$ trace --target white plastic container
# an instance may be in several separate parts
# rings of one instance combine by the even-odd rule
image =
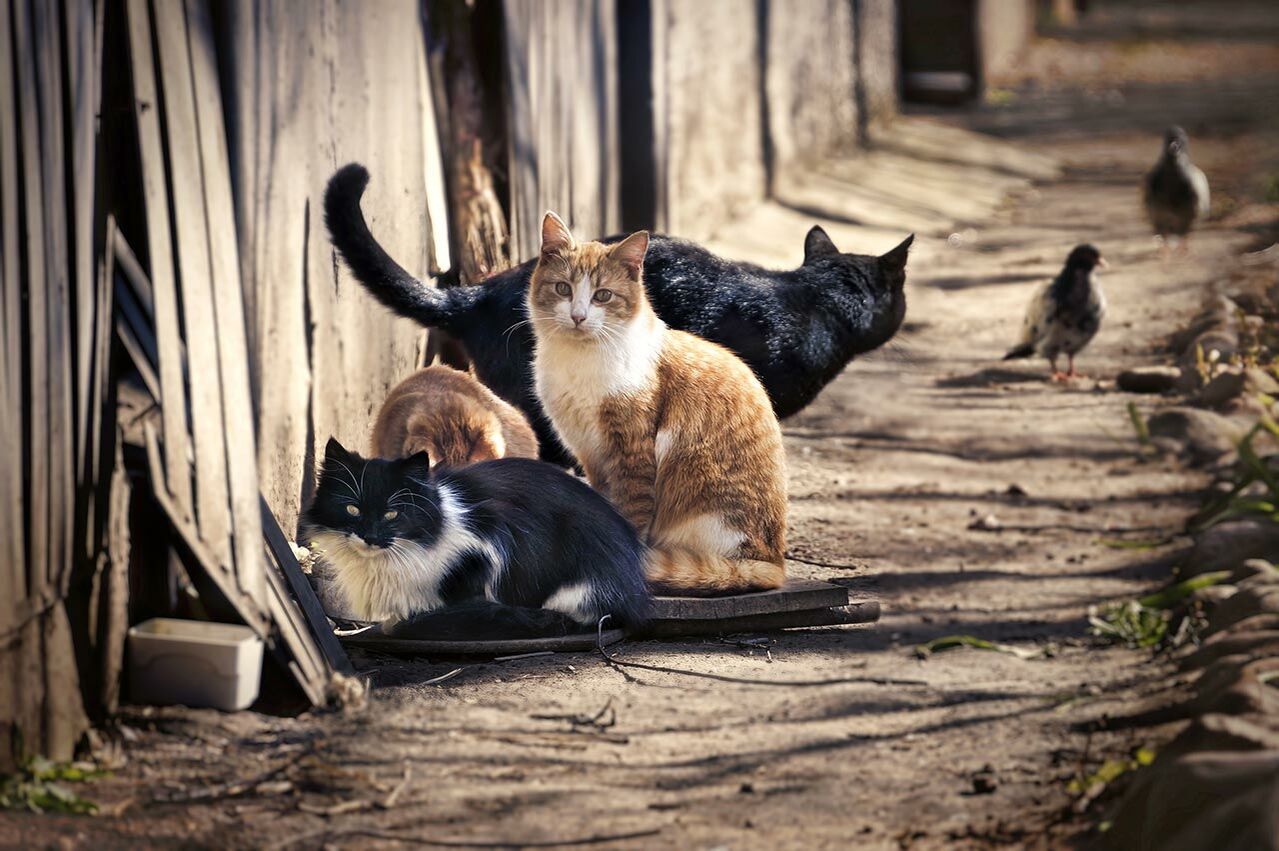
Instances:
[[[248,707],[258,697],[261,675],[263,643],[253,630],[246,626],[155,617],[128,630],[129,646],[130,697],[137,704],[179,704],[235,711]]]

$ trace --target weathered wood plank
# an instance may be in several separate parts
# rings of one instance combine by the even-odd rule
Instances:
[[[225,469],[234,537],[232,543],[238,581],[245,592],[258,598],[263,591],[262,532],[258,511],[260,496],[256,464],[256,451],[239,249],[237,243],[229,159],[217,71],[213,29],[207,2],[186,0],[186,24],[199,129],[200,171],[203,181],[214,315],[217,332],[217,359],[221,381],[222,428],[225,435]]]
[[[837,607],[792,611],[780,611],[717,619],[657,619],[650,622],[642,635],[661,638],[685,636],[775,631],[785,629],[869,623],[879,620],[881,604],[873,600],[864,600]]]
[[[159,370],[162,398],[164,469],[168,477],[165,484],[176,506],[190,515],[192,508],[192,488],[186,461],[189,447],[185,392],[180,351],[179,311],[168,212],[169,195],[164,169],[163,148],[158,111],[158,92],[152,52],[151,24],[146,0],[128,0],[127,7],[130,53],[135,96],[134,109],[138,133],[150,263],[149,278],[153,287],[155,326],[160,359]]]
[[[227,566],[231,566],[229,504],[218,346],[210,264],[209,232],[205,205],[199,131],[184,8],[180,2],[162,2],[154,5],[154,23],[162,91],[175,236],[174,240],[188,360],[187,375],[195,468],[194,506],[200,535],[211,553]],[[163,385],[163,357],[160,370]]]
[[[44,215],[47,310],[46,346],[49,416],[45,424],[49,450],[49,556],[45,570],[48,583],[65,591],[72,573],[74,517],[76,513],[73,393],[75,366],[72,353],[71,324],[72,293],[69,264],[68,216],[65,201],[66,196],[63,63],[61,7],[55,3],[36,3],[34,20],[38,33],[37,65],[39,88],[42,187],[45,194]],[[75,722],[61,711],[56,714],[58,724],[71,724]],[[74,734],[69,725],[52,733],[56,737]]]
[[[83,491],[88,484],[85,479],[89,470],[90,446],[98,441],[92,429],[90,399],[98,313],[93,223],[96,163],[95,150],[99,87],[96,45],[96,25],[92,0],[64,0],[67,78],[71,123],[72,193],[73,197],[71,275],[74,285],[76,310],[75,363],[76,480]]]
[[[310,630],[316,639],[330,669],[346,675],[354,674],[351,664],[333,631],[316,592],[303,573],[287,540],[275,519],[265,499],[261,499],[262,524],[267,545],[287,583],[289,588],[305,616]]]
[[[12,60],[0,63],[0,114],[11,117],[0,123],[0,277],[0,327],[4,335],[2,346],[4,392],[0,399],[5,411],[0,415],[3,431],[0,441],[6,459],[20,459],[23,455],[24,409],[22,401],[21,302],[22,279],[20,266],[18,174],[17,169],[18,121]],[[12,460],[0,469],[3,520],[0,524],[0,557],[6,559],[0,570],[0,633],[5,633],[15,625],[15,606],[25,596],[26,580],[23,477],[23,464]],[[13,42],[13,23],[9,0],[0,0],[0,43],[7,49]],[[0,671],[0,682],[8,682]]]
[[[342,644],[377,651],[410,656],[498,656],[537,652],[586,652],[594,650],[598,644],[610,646],[619,642],[626,636],[621,629],[607,630],[600,635],[593,631],[576,635],[539,639],[517,639],[486,641],[447,641],[389,638],[381,630],[380,626],[374,626],[365,632],[341,637]]]
[[[37,42],[27,2],[16,0],[13,6],[19,107],[22,118],[20,147],[25,208],[27,321],[30,329],[26,365],[33,393],[29,404],[23,408],[26,418],[24,453],[27,467],[26,526],[28,549],[27,574],[21,596],[41,594],[46,587],[49,552],[49,445],[47,431],[34,425],[46,423],[51,411],[45,390],[48,386],[49,374],[46,351],[47,327],[47,284],[44,239],[44,194],[41,183],[43,149],[40,144],[38,120],[39,113],[34,48]]]
[[[815,580],[800,580],[790,579],[781,589],[722,597],[688,597],[658,596],[654,598],[650,614],[653,619],[706,620],[833,607],[846,605],[849,599],[848,590],[844,587]]]

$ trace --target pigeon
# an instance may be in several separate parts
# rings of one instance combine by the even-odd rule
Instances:
[[[1188,150],[1188,137],[1182,128],[1174,125],[1165,132],[1163,151],[1157,163],[1146,176],[1143,185],[1143,199],[1149,220],[1156,235],[1164,240],[1172,236],[1180,237],[1182,248],[1196,220],[1207,215],[1210,203],[1209,186],[1204,173],[1190,161]]]
[[[1094,276],[1094,268],[1107,266],[1098,249],[1090,244],[1081,244],[1072,250],[1062,271],[1052,280],[1041,285],[1033,297],[1024,320],[1021,341],[1004,355],[1004,360],[1025,358],[1037,353],[1050,361],[1054,382],[1077,377],[1073,357],[1088,344],[1097,332],[1106,309],[1105,297]],[[1061,373],[1057,368],[1057,358],[1063,353],[1069,357],[1069,372]]]

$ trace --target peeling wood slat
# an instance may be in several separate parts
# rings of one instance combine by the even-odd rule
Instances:
[[[135,100],[134,108],[139,140],[150,265],[150,280],[153,287],[156,335],[160,359],[159,376],[161,386],[166,486],[176,505],[190,517],[192,506],[192,489],[187,463],[189,441],[187,428],[185,392],[181,359],[178,305],[168,213],[168,193],[158,112],[158,91],[151,48],[151,25],[146,0],[127,0],[127,18]]]
[[[284,585],[282,578],[276,571],[267,571],[267,607],[291,656],[290,661],[296,679],[313,705],[323,705],[326,701],[328,675],[324,668],[324,663],[316,649],[311,635],[306,629],[303,617]]]
[[[265,499],[261,499],[262,522],[267,544],[302,611],[306,618],[311,631],[316,637],[330,669],[346,675],[353,675],[354,671],[348,658],[332,629],[316,592],[302,571],[290,546]]]
[[[221,377],[221,399],[226,449],[225,462],[233,530],[234,561],[241,589],[258,598],[264,592],[256,444],[248,362],[249,354],[229,159],[213,37],[207,4],[198,0],[186,0],[186,41],[189,49],[199,129],[200,165],[204,191],[214,313],[217,331],[219,369]]]
[[[175,230],[174,247],[176,255],[185,339],[190,366],[186,373],[190,396],[190,421],[194,452],[195,512],[202,540],[223,565],[231,565],[229,501],[226,478],[226,445],[224,441],[218,349],[209,250],[195,100],[183,5],[175,2],[161,2],[154,5],[156,42],[159,48],[159,75],[163,93],[164,119]],[[162,357],[161,368],[162,387],[164,378]]]

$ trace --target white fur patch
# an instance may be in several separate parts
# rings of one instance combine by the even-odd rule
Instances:
[[[335,577],[357,617],[368,620],[382,620],[393,617],[405,618],[413,614],[440,608],[444,604],[439,595],[440,582],[465,553],[480,552],[487,563],[486,589],[494,584],[504,565],[504,558],[493,546],[480,538],[465,525],[465,513],[456,495],[445,486],[438,487],[443,518],[441,531],[435,542],[428,547],[406,539],[396,539],[390,548],[371,547],[356,536],[326,530],[313,534],[309,542],[312,547],[323,551],[323,560],[333,568]]]
[[[656,534],[655,545],[681,546],[698,551],[712,553],[727,557],[733,557],[738,555],[745,536],[742,532],[727,524],[721,516],[716,514],[702,514],[684,521],[671,529],[662,530]]]
[[[599,614],[595,607],[591,605],[591,586],[587,583],[579,583],[574,585],[564,586],[555,592],[542,604],[542,608],[559,612],[572,618],[579,623],[592,624],[598,620]]]
[[[674,433],[669,429],[658,430],[655,436],[655,452],[656,464],[660,468],[666,458],[669,454],[674,442]]]

